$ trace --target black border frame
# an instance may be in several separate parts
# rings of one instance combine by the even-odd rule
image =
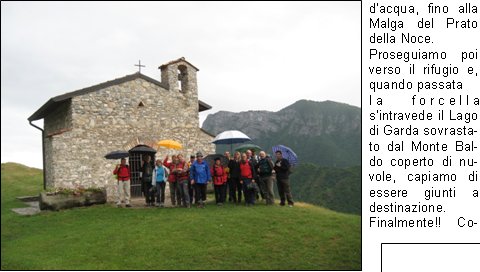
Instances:
[[[480,243],[441,243],[437,242],[439,243],[381,243],[381,253],[380,272],[383,272],[383,245],[404,245],[404,244],[411,245],[451,245],[453,244],[458,245],[472,244],[476,245],[480,245]]]

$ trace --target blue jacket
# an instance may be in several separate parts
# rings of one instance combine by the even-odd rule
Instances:
[[[203,163],[198,163],[198,161],[196,161],[191,165],[190,172],[190,179],[195,181],[195,183],[202,184],[206,184],[211,178],[210,170],[207,162],[203,161],[201,162]]]
[[[152,184],[154,187],[156,183],[161,183],[166,181],[166,178],[169,174],[169,169],[164,166],[158,167],[159,166],[155,166],[153,170],[152,177]]]

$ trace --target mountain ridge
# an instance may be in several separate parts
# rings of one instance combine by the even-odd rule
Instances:
[[[215,135],[226,130],[239,130],[247,134],[254,142],[262,147],[268,152],[273,145],[282,144],[289,146],[296,152],[302,162],[308,162],[328,166],[349,166],[360,165],[361,153],[360,141],[361,131],[361,108],[354,106],[329,100],[321,102],[306,100],[300,100],[275,112],[262,110],[257,111],[253,110],[238,112],[220,111],[214,114],[209,114],[201,127]],[[222,152],[230,148],[218,144],[216,152]]]

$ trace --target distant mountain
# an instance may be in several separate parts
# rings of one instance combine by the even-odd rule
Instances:
[[[201,127],[215,135],[226,130],[239,130],[251,137],[254,142],[270,153],[273,145],[281,144],[291,147],[299,157],[300,162],[304,163],[309,162],[324,166],[335,166],[340,167],[360,165],[361,157],[361,111],[359,107],[331,101],[318,102],[305,100],[301,100],[277,112],[261,111],[250,111],[237,113],[222,111],[209,115]],[[222,152],[231,146],[217,145],[217,152]]]
[[[307,163],[298,166],[290,177],[290,183],[294,200],[299,200],[328,208],[336,211],[357,214],[361,214],[361,166],[357,166],[345,168],[331,167],[321,167]]]

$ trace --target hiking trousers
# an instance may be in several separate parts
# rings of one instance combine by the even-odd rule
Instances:
[[[215,195],[216,204],[221,203],[225,203],[226,197],[226,184],[221,184],[223,185],[214,185]]]
[[[245,203],[248,205],[254,205],[255,203],[256,198],[255,195],[255,190],[247,188],[250,183],[252,183],[252,179],[246,178],[242,178],[243,184],[243,188],[245,199]]]
[[[152,189],[153,185],[151,183],[151,177],[147,179],[144,179],[143,185],[144,191],[145,200],[146,204],[154,204],[155,202],[155,195]],[[146,182],[144,181],[147,180]]]
[[[285,200],[287,200],[289,205],[293,205],[293,198],[291,192],[289,181],[288,177],[283,179],[277,179],[277,185],[280,198],[280,203],[281,205],[285,205]]]
[[[181,199],[183,200],[182,204],[186,207],[191,204],[191,203],[188,185],[190,182],[187,180],[180,180],[182,181],[178,181],[180,191]]]
[[[126,204],[130,204],[130,180],[126,180],[124,181],[118,180],[117,183],[117,205],[119,205],[122,203],[122,199],[124,198]]]
[[[260,177],[260,181],[262,182],[259,182],[260,188],[260,190],[264,192],[264,195],[266,200],[266,204],[269,205],[275,204],[274,203],[274,193],[273,189],[274,179],[272,175],[268,176],[262,177]]]
[[[207,184],[203,184],[195,183],[195,200],[196,204],[198,204],[205,203],[206,199],[206,192]]]
[[[164,182],[156,182],[156,203],[159,204],[164,204],[165,200],[165,191],[166,183]]]
[[[229,194],[232,199],[234,203],[240,203],[242,199],[242,185],[239,178],[231,177],[229,180]],[[238,196],[237,198],[237,194],[238,192]]]
[[[170,190],[170,194],[171,202],[172,206],[181,205],[181,201],[182,199],[180,186],[179,182],[170,182],[169,185]]]

